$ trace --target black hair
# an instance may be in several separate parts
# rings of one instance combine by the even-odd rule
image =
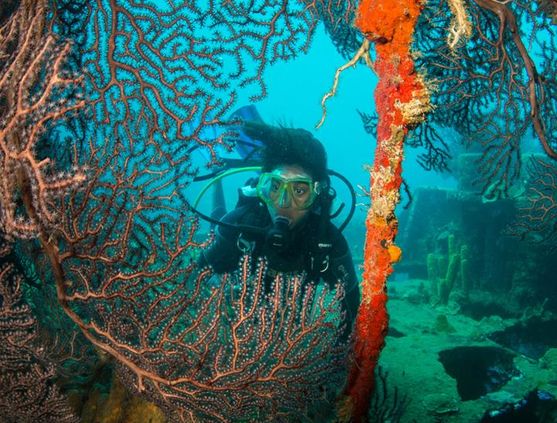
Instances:
[[[252,138],[260,141],[264,144],[261,156],[263,171],[268,172],[282,165],[298,165],[310,174],[315,181],[323,181],[328,183],[329,179],[327,171],[327,154],[321,142],[314,137],[309,131],[297,128],[277,127],[261,123],[251,122],[245,122],[243,129],[246,134]]]

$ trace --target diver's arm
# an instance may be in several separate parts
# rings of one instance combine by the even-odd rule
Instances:
[[[197,263],[201,267],[209,265],[213,268],[216,273],[222,273],[232,271],[236,268],[240,259],[240,252],[237,246],[237,240],[240,232],[234,228],[216,225],[215,234],[215,238],[208,248],[202,251]],[[236,223],[243,212],[242,208],[237,208],[225,215],[220,221],[230,223]]]
[[[351,254],[349,250],[343,256],[331,258],[331,273],[335,276],[335,280],[340,280],[343,284],[345,292],[344,303],[344,308],[346,312],[346,323],[350,329],[355,320],[360,302],[360,298],[359,285],[352,260]]]
[[[360,302],[359,282],[357,277],[348,244],[339,231],[333,242],[333,250],[330,258],[329,269],[326,273],[324,279],[331,284],[341,281],[345,291],[345,296],[343,302],[343,308],[346,314],[346,324],[347,326],[345,335],[347,339],[351,332],[357,313]]]

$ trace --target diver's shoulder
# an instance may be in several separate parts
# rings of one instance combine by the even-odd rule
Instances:
[[[326,228],[329,235],[333,239],[344,239],[344,236],[338,227],[332,222],[329,219],[326,223]],[[317,213],[312,211],[309,217],[310,226],[315,229],[318,228],[321,221],[321,215]]]

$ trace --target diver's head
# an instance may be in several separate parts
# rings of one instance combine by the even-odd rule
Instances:
[[[264,147],[262,153],[262,170],[257,189],[259,197],[266,203],[273,220],[279,215],[290,220],[290,229],[301,222],[312,208],[321,194],[327,190],[329,185],[329,178],[327,172],[327,157],[323,145],[306,130],[271,126],[259,123],[246,122],[244,131],[251,137],[262,141]]]
[[[269,172],[265,172],[260,176],[257,187],[258,196],[266,203],[271,216],[275,221],[278,216],[289,219],[289,228],[294,227],[304,219],[309,211],[312,207],[322,188],[319,182],[315,182],[309,173],[299,165],[280,165]]]

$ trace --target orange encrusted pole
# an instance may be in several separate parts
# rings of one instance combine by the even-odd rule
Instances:
[[[355,325],[354,359],[339,410],[339,416],[343,421],[366,422],[374,386],[374,371],[381,351],[388,326],[386,280],[393,270],[392,264],[399,260],[401,252],[394,242],[398,224],[394,209],[399,202],[404,141],[409,128],[421,122],[430,108],[428,91],[421,77],[416,72],[410,50],[413,32],[424,4],[418,0],[362,0],[358,9],[356,25],[370,42],[375,43],[376,59],[374,67],[379,79],[375,93],[376,109],[378,115],[377,142],[374,165],[371,174],[371,205],[366,220],[367,231],[364,255],[365,259],[362,286],[362,298]]]

